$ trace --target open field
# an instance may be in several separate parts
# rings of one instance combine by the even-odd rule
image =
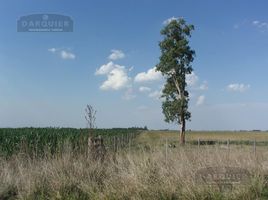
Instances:
[[[0,155],[7,156],[21,152],[26,152],[29,154],[33,154],[37,156],[44,154],[44,152],[53,154],[61,152],[66,142],[69,143],[74,151],[81,152],[86,149],[88,144],[89,130],[85,129],[59,128],[20,128],[16,129],[0,129]],[[163,146],[167,142],[170,144],[174,144],[178,145],[179,141],[179,131],[146,131],[133,128],[128,129],[96,129],[91,133],[94,135],[101,135],[104,139],[105,145],[110,148],[120,145],[118,140],[121,140],[128,145],[128,137],[132,136],[135,141],[132,145],[137,145],[142,148],[145,146]],[[264,145],[268,144],[268,132],[249,132],[216,131],[218,132],[210,131],[188,131],[186,134],[186,142],[191,145],[193,141],[202,140],[222,141],[225,144],[227,140],[240,142],[242,144],[247,144],[241,142],[250,141],[249,145],[255,140],[258,142],[265,142]]]
[[[244,200],[267,199],[267,189],[265,176],[268,174],[268,156],[267,152],[258,152],[256,163],[256,158],[251,151],[245,150],[235,150],[230,155],[225,151],[208,148],[200,150],[194,147],[189,149],[179,148],[173,151],[169,152],[167,158],[164,150],[159,148],[152,151],[141,149],[134,151],[124,151],[108,155],[104,162],[96,162],[88,158],[86,154],[77,154],[67,149],[60,157],[48,157],[40,159],[31,159],[27,156],[19,155],[14,156],[8,160],[0,159],[0,199],[10,199],[14,198],[23,199],[102,199],[113,200],[117,199],[121,200],[128,199],[138,200],[145,199],[173,200],[182,199],[194,200],[207,199],[239,199]],[[200,184],[195,181],[195,173],[200,169],[213,166],[224,166],[239,167],[250,171],[251,177],[246,184],[236,186],[231,192],[221,192],[217,189],[205,184]]]
[[[167,148],[163,143],[168,137],[168,141],[174,142],[178,140],[178,132],[167,131],[143,131],[134,139],[132,144],[116,152],[112,151],[108,151],[103,162],[94,160],[91,157],[86,151],[75,151],[70,141],[65,143],[63,148],[60,154],[54,154],[49,153],[42,157],[32,157],[26,154],[14,154],[8,158],[4,157],[0,157],[0,199],[91,199],[122,200],[129,199],[138,200],[145,199],[177,200],[181,199],[194,200],[198,200],[202,199],[211,200],[228,199],[233,200],[238,199],[245,200],[268,199],[268,149],[263,149],[253,152],[251,147],[247,146],[240,148],[232,148],[231,153],[226,149],[216,148],[213,146],[207,146],[203,148],[199,148],[195,145],[177,146],[174,148]],[[201,169],[205,169],[208,167],[226,167],[226,166],[248,171],[250,176],[245,183],[234,185],[231,190],[221,191],[218,186],[214,187],[206,183],[197,182],[196,177],[196,173]],[[191,132],[186,138],[194,140],[204,135],[208,139],[242,139],[249,140],[254,138],[250,132],[242,133],[238,136],[233,136],[231,132],[223,133],[217,133]],[[267,138],[266,133],[257,133],[258,140]]]
[[[244,131],[192,131],[187,131],[186,134],[186,142],[195,141],[199,139],[202,140],[208,140],[219,141],[217,140],[225,141],[229,139],[230,140],[241,141],[254,141],[252,140],[261,141],[268,141],[268,132],[264,132]],[[153,144],[158,144],[159,142],[163,143],[163,140],[167,139],[169,141],[175,142],[179,142],[179,131],[146,131],[137,138],[138,143],[148,144],[155,145]]]
[[[192,140],[196,140],[199,138],[211,140],[228,140],[226,139],[235,140],[253,140],[255,139],[260,141],[261,140],[268,140],[268,132],[264,131],[260,132],[248,131],[187,131],[186,134],[186,139],[187,141]],[[173,140],[178,140],[179,136],[179,131],[146,131],[142,134],[140,138],[143,137],[147,140],[158,140],[161,138],[165,137],[169,138]]]

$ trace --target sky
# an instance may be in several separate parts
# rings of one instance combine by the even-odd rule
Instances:
[[[179,129],[178,125],[165,123],[161,105],[161,89],[165,81],[160,73],[155,72],[154,67],[159,61],[160,51],[158,43],[163,39],[159,32],[170,19],[184,18],[186,22],[195,26],[190,42],[191,47],[195,50],[196,56],[193,64],[194,72],[187,77],[188,89],[190,93],[190,100],[189,109],[192,114],[191,121],[187,123],[187,129],[198,130],[250,130],[255,129],[268,130],[268,88],[268,15],[267,10],[268,2],[263,0],[252,1],[210,0],[199,1],[189,0],[127,0],[105,0],[92,1],[50,0],[45,1],[33,0],[1,0],[0,12],[0,127],[74,127],[81,128],[86,127],[86,121],[84,117],[86,104],[90,104],[97,110],[96,123],[98,128],[146,126],[150,129]],[[73,32],[17,32],[17,22],[20,17],[31,14],[58,14],[70,16],[74,23]]]

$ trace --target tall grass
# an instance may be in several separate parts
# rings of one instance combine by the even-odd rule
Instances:
[[[251,131],[186,131],[186,141],[191,141],[200,139],[203,140],[211,140],[216,141],[220,140],[225,141],[229,139],[229,140],[238,141],[254,141],[252,140],[261,141],[268,141],[268,132],[266,131],[257,132]],[[140,138],[140,142],[157,142],[163,138],[166,138],[170,140],[178,141],[179,137],[178,131],[147,131],[142,134]]]
[[[146,149],[141,148],[133,149],[126,149],[120,152],[115,153],[108,153],[104,162],[93,161],[86,154],[73,152],[71,146],[66,144],[64,149],[64,153],[57,157],[48,155],[40,159],[32,159],[24,155],[13,155],[10,159],[0,158],[0,199],[16,198],[21,199],[111,199],[151,199],[190,199],[194,200],[207,199],[239,199],[243,200],[260,199],[267,199],[267,186],[264,178],[268,171],[268,152],[264,151],[259,151],[256,155],[252,153],[251,149],[244,148],[240,149],[233,149],[231,154],[224,150],[211,147],[200,148],[192,147],[181,147],[173,149],[168,149],[168,153],[161,147]],[[213,166],[231,166],[240,167],[248,170],[253,176],[248,184],[239,186],[230,192],[224,193],[220,192],[217,188],[212,188],[205,184],[198,184],[195,180],[195,174],[198,169]]]

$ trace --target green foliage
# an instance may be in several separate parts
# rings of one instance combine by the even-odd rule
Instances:
[[[31,157],[37,156],[38,157],[43,156],[47,153],[53,155],[59,153],[63,150],[65,144],[67,143],[71,144],[73,152],[83,152],[87,150],[88,141],[89,133],[89,129],[62,128],[2,128],[0,131],[0,156],[9,157],[14,154],[20,153],[26,153]],[[117,128],[113,129],[94,129],[93,135],[101,135],[104,139],[110,137],[121,135],[125,135],[129,133],[134,134],[139,132],[140,128]]]
[[[189,93],[186,89],[187,84],[186,81],[186,75],[191,73],[193,69],[191,65],[194,59],[195,52],[190,48],[188,39],[191,37],[191,33],[194,29],[194,25],[187,25],[184,19],[180,19],[172,21],[165,26],[161,32],[164,38],[159,44],[161,50],[160,63],[156,66],[156,70],[161,72],[166,79],[166,83],[165,83],[162,96],[165,100],[162,105],[163,113],[165,116],[165,122],[175,122],[181,124],[185,120],[189,120],[191,116],[190,112],[188,110]]]

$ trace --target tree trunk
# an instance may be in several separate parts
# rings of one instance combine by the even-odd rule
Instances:
[[[185,143],[185,119],[183,116],[181,120],[180,131],[180,142],[183,146]]]

